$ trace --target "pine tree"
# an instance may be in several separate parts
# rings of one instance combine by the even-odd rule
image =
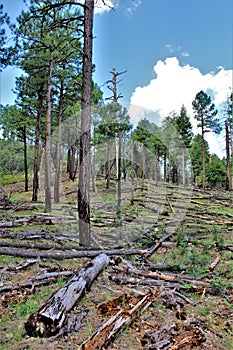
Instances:
[[[192,138],[193,138],[192,125],[189,117],[186,110],[186,109],[184,105],[181,107],[180,114],[176,117],[175,121],[177,128],[178,133],[181,135],[183,143],[182,148],[182,182],[184,186],[186,183],[186,168],[187,154],[189,147],[190,149]]]
[[[221,127],[218,119],[215,118],[218,112],[215,108],[215,105],[211,101],[211,97],[202,91],[199,91],[196,96],[192,103],[193,109],[195,114],[195,118],[198,122],[198,127],[201,128],[202,144],[202,189],[205,190],[205,133],[212,131],[218,134],[221,132]]]

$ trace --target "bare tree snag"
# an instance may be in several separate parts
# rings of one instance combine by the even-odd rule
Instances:
[[[31,336],[49,337],[57,334],[63,325],[68,311],[72,309],[75,304],[84,294],[86,289],[90,289],[91,285],[101,272],[109,263],[109,258],[106,254],[101,254],[92,261],[80,269],[60,288],[36,311],[30,315],[25,324],[26,332]]]
[[[130,325],[133,321],[136,315],[143,311],[151,304],[154,299],[158,294],[158,292],[153,294],[150,290],[147,294],[140,298],[140,300],[136,304],[131,307],[131,309],[127,306],[120,310],[117,314],[112,317],[100,327],[97,331],[92,334],[90,338],[85,341],[80,345],[79,350],[87,350],[104,349],[108,347],[115,338],[119,332],[123,330],[125,327]]]

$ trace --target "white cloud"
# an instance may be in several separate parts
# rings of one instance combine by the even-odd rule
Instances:
[[[183,53],[182,51],[181,56],[185,57],[189,57],[191,55],[186,51],[184,52]]]
[[[126,14],[124,15],[132,15],[135,10],[141,5],[142,1],[143,0],[132,0],[131,6],[129,6],[125,9],[124,13]]]
[[[160,120],[167,116],[170,112],[175,111],[179,113],[182,105],[184,104],[194,126],[194,133],[198,132],[195,128],[196,124],[193,114],[192,103],[197,93],[201,90],[211,94],[213,101],[218,109],[221,110],[221,104],[225,102],[227,98],[230,94],[232,89],[232,70],[227,70],[220,66],[218,67],[219,71],[216,73],[211,72],[206,74],[202,74],[199,69],[188,65],[181,66],[177,58],[175,57],[165,59],[165,61],[158,60],[154,67],[154,72],[156,73],[156,77],[149,82],[148,85],[136,88],[131,97],[129,112],[133,122],[137,123],[143,114],[143,108],[146,110],[155,111],[157,116],[159,113]],[[214,144],[213,138],[208,135],[211,139],[211,143],[210,148],[211,152],[216,152],[216,144]],[[136,113],[137,107],[135,106],[140,106],[140,113]]]

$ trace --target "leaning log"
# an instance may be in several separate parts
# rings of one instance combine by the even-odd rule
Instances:
[[[106,254],[101,254],[81,268],[60,288],[53,294],[51,296],[38,310],[31,314],[25,324],[25,328],[28,335],[32,336],[49,337],[57,334],[63,325],[67,315],[67,312],[72,309],[76,302],[84,295],[85,291],[91,287],[91,285],[101,272],[109,263],[109,258]]]

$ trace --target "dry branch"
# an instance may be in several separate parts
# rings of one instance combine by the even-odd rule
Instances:
[[[158,250],[161,246],[163,242],[172,237],[173,233],[174,232],[171,232],[169,233],[164,236],[149,249],[140,257],[140,260],[143,261],[145,260]]]
[[[92,261],[80,269],[60,288],[34,313],[30,315],[25,325],[26,332],[30,335],[33,336],[49,337],[57,334],[63,325],[68,311],[72,309],[75,304],[84,294],[85,290],[89,289],[91,285],[101,272],[109,263],[109,258],[106,254],[101,254]]]
[[[212,272],[219,263],[220,262],[220,258],[218,257],[210,264],[209,269],[209,271]]]

